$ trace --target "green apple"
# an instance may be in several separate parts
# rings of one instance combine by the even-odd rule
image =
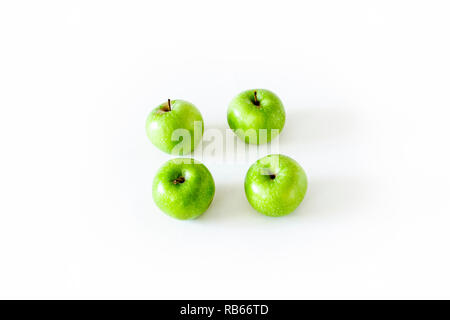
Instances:
[[[244,141],[251,144],[262,144],[270,141],[280,133],[284,126],[285,122],[285,111],[282,103],[275,93],[264,89],[253,89],[242,92],[235,97],[230,103],[228,108],[227,117],[228,123],[231,129]]]
[[[146,121],[146,129],[147,135],[151,142],[162,151],[175,155],[184,155],[192,152],[196,146],[201,140],[203,133],[204,125],[201,113],[192,103],[182,100],[170,100],[169,98],[168,102],[163,103],[151,111]]]
[[[168,215],[181,220],[192,219],[196,218],[205,212],[210,205],[213,199],[215,191],[215,184],[212,176],[209,170],[200,162],[190,158],[177,158],[168,161],[159,169],[153,181],[152,193],[154,201],[159,208]]]
[[[245,193],[248,200],[252,207],[259,212],[265,215],[275,217],[283,216],[288,214],[295,210],[302,201],[305,195],[307,188],[307,178],[305,173],[301,166],[292,158],[282,155],[273,154],[262,158],[255,162],[249,169],[246,175],[245,182]]]

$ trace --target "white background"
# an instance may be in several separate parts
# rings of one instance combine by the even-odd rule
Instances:
[[[0,15],[0,298],[450,298],[450,204],[449,140],[450,134],[450,5],[445,1],[227,1],[1,1]],[[305,200],[293,214],[279,219],[262,216],[252,209],[244,196],[243,179],[250,164],[221,164],[219,159],[204,159],[216,182],[216,194],[210,209],[199,220],[183,222],[172,219],[158,211],[151,198],[151,183],[156,170],[170,157],[154,147],[145,136],[145,119],[150,110],[168,98],[190,100],[201,110],[207,127],[226,130],[226,107],[233,96],[244,89],[267,88],[281,96],[288,118],[280,139],[280,152],[296,159],[308,173],[310,186]]]

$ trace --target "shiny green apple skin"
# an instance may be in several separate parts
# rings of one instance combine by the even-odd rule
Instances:
[[[170,100],[171,108],[168,112],[168,102],[163,103],[151,111],[146,120],[146,133],[151,142],[159,149],[167,153],[175,155],[185,155],[191,153],[201,140],[204,129],[204,125],[202,116],[200,112],[192,103],[182,100]],[[190,136],[190,141],[181,142],[184,140],[181,136],[177,141],[172,141],[172,135],[176,129],[186,129]],[[183,143],[183,148],[174,149],[180,142]],[[194,135],[194,131],[196,121],[199,125]]]
[[[283,129],[285,122],[285,110],[283,104],[276,94],[268,90],[262,89],[251,89],[243,92],[234,97],[228,106],[227,117],[228,123],[231,129],[244,141],[251,144],[262,144],[268,142],[278,135]],[[267,129],[267,139],[261,139],[259,132],[260,129]],[[246,130],[255,130],[256,136],[245,135]],[[278,130],[272,133],[272,129]],[[256,92],[256,102],[255,99],[255,90]]]
[[[277,217],[284,216],[294,211],[302,201],[307,190],[307,177],[302,167],[292,158],[282,155],[269,155],[255,162],[249,169],[246,175],[245,182],[245,194],[250,204],[254,209],[263,214],[268,216]],[[276,157],[278,157],[278,166]]]
[[[215,192],[215,184],[212,175],[205,165],[191,158],[176,158],[168,161],[161,167],[154,178],[153,182],[152,193],[155,204],[165,213],[174,218],[182,220],[195,219],[204,213],[210,205],[213,199]]]

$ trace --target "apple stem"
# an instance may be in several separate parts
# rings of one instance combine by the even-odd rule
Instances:
[[[185,178],[181,176],[182,177],[179,177],[173,181],[173,185],[174,184],[184,183],[185,179]]]
[[[172,100],[168,99],[168,111],[171,111],[171,101]]]
[[[257,98],[257,92],[255,89],[254,94],[254,104],[257,106],[261,105],[260,104]]]

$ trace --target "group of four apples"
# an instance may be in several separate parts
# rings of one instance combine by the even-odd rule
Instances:
[[[305,172],[299,164],[291,158],[283,155],[273,154],[262,158],[255,162],[247,172],[244,185],[246,197],[253,208],[264,215],[277,217],[286,215],[294,211],[303,200],[307,187],[307,180]],[[191,158],[177,158],[168,161],[161,167],[154,178],[152,192],[155,203],[165,213],[175,218],[184,220],[197,218],[207,210],[213,199],[215,191],[215,186],[213,178],[206,166]],[[229,127],[246,143],[259,144],[268,142],[281,132],[284,126],[285,120],[285,111],[281,101],[272,91],[261,89],[243,91],[232,100],[229,106],[227,115]],[[175,149],[184,142],[188,141],[188,145],[181,149],[181,154],[192,152],[201,139],[203,132],[203,119],[198,109],[192,104],[183,100],[169,100],[151,111],[146,121],[146,131],[149,138],[154,145],[163,151],[173,154]],[[174,131],[182,129],[189,135],[174,140]],[[200,135],[195,136],[195,127],[200,124]]]

